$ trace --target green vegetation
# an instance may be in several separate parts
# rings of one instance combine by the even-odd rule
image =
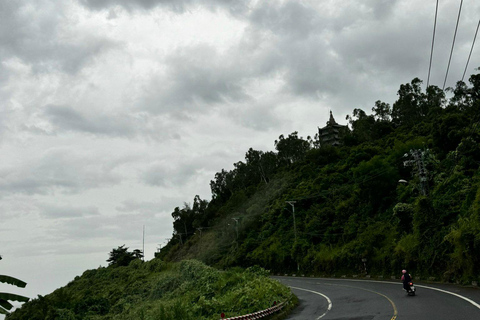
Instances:
[[[232,171],[220,170],[211,182],[212,198],[209,202],[196,196],[192,204],[174,210],[174,236],[157,256],[167,261],[195,258],[220,268],[259,265],[276,273],[292,272],[310,274],[361,274],[366,271],[375,275],[393,275],[406,268],[417,276],[468,283],[480,277],[480,74],[470,76],[470,86],[462,82],[445,92],[433,85],[423,92],[419,78],[400,86],[397,100],[392,106],[377,100],[370,115],[358,108],[348,118],[351,130],[343,136],[340,147],[322,146],[319,137],[303,139],[295,132],[287,136],[282,135],[274,143],[277,152],[266,152],[248,149],[244,161],[236,162]],[[296,201],[293,207],[285,201]]]
[[[33,320],[66,319],[99,319],[153,319],[157,320],[178,319],[186,320],[219,319],[222,312],[229,316],[245,314],[271,307],[274,301],[287,301],[290,296],[290,291],[276,281],[269,279],[266,271],[258,267],[252,267],[245,270],[238,269],[222,272],[195,260],[186,260],[179,263],[165,263],[158,259],[143,263],[140,259],[136,259],[127,266],[112,266],[85,271],[83,275],[61,288],[46,296],[41,296],[27,303],[7,317],[8,320],[25,319]]]

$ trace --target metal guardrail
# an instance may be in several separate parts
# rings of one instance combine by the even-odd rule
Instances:
[[[286,301],[281,303],[277,305],[274,302],[274,306],[264,310],[249,314],[245,315],[227,318],[224,318],[223,313],[221,320],[252,320],[261,319],[273,314],[274,313],[280,311],[285,305],[288,300]]]

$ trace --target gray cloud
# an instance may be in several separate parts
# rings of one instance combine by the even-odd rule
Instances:
[[[225,116],[234,119],[236,123],[240,123],[243,127],[250,128],[256,131],[268,131],[270,128],[279,126],[281,122],[274,106],[271,105],[276,102],[271,100],[266,102],[258,103],[248,106],[246,106],[229,110]]]
[[[323,2],[303,2],[287,1],[280,5],[273,5],[263,2],[253,9],[248,18],[250,26],[244,37],[251,39],[267,40],[272,69],[283,74],[284,84],[282,92],[328,103],[332,109],[349,112],[356,107],[372,107],[375,100],[387,98],[391,104],[398,86],[416,77],[425,78],[428,64],[431,35],[432,12],[415,11],[415,7],[404,4],[400,7],[398,1],[371,0],[362,2],[350,1],[339,3],[334,9]],[[437,40],[437,46],[441,48],[444,41]],[[457,40],[457,46],[461,46],[461,40]],[[422,68],[426,69],[424,73],[418,73]],[[261,74],[252,73],[252,78]],[[463,39],[467,44],[469,39]]]
[[[197,45],[178,49],[166,59],[167,68],[164,74],[153,77],[145,98],[140,104],[142,109],[155,114],[172,113],[179,117],[203,112],[221,106],[225,110],[234,110],[232,104],[250,102],[259,110],[243,106],[242,111],[224,112],[234,116],[245,126],[261,131],[280,124],[272,111],[275,105],[266,106],[266,101],[255,101],[246,85],[281,75],[284,86],[272,94],[300,95],[315,101],[322,100],[330,103],[332,108],[347,112],[364,105],[365,101],[358,98],[378,94],[368,104],[373,105],[374,101],[383,98],[379,83],[386,82],[384,70],[390,68],[393,72],[402,73],[407,82],[417,75],[413,74],[422,61],[417,54],[408,49],[414,44],[406,42],[410,29],[381,28],[382,21],[392,16],[396,1],[388,6],[386,2],[373,0],[365,3],[346,6],[333,15],[324,12],[314,3],[288,1],[280,5],[271,5],[261,1],[244,19],[249,22],[241,41],[231,50],[221,53],[214,48],[206,45]],[[265,116],[263,123],[257,118],[247,119],[250,114],[259,114]],[[373,23],[369,22],[366,27],[357,27],[372,17],[376,17]],[[268,103],[276,104],[275,99],[268,99]],[[363,80],[371,75],[372,81]],[[341,26],[337,20],[342,20]]]
[[[123,201],[120,206],[116,206],[116,210],[123,213],[139,213],[151,215],[162,215],[162,210],[166,208],[172,208],[172,209],[180,203],[181,203],[182,199],[176,198],[162,198],[162,201],[137,201],[133,199]]]
[[[197,164],[192,163],[188,164],[179,165],[179,163],[172,159],[172,163],[160,163],[154,164],[145,169],[140,175],[140,180],[146,184],[150,186],[179,186],[187,184],[192,177],[195,176],[196,171],[199,169]]]
[[[78,32],[75,28],[70,29],[72,23],[64,14],[67,4],[46,0],[33,1],[20,0],[18,1],[1,1],[0,6],[0,41],[2,45],[0,49],[0,58],[4,61],[10,59],[19,59],[26,64],[32,66],[32,70],[36,72],[47,72],[55,70],[60,70],[67,73],[75,74],[91,61],[96,56],[119,45],[112,41],[96,35]]]
[[[73,222],[66,219],[58,220],[55,225],[50,227],[51,231],[55,238],[62,239],[69,238],[73,243],[77,239],[87,239],[91,241],[95,239],[111,239],[119,245],[130,242],[131,244],[135,239],[137,244],[141,243],[142,232],[143,226],[148,222],[150,230],[154,230],[163,229],[163,233],[171,228],[170,224],[165,225],[161,220],[157,221],[154,216],[148,213],[136,213],[124,213],[111,216],[105,215],[84,217]]]
[[[322,21],[321,17],[315,9],[301,2],[293,1],[288,1],[281,5],[272,6],[267,2],[261,2],[257,7],[253,9],[248,18],[250,23],[257,28],[270,31],[277,36],[288,38],[292,41],[300,41],[321,30],[325,27],[325,21]]]
[[[70,148],[55,148],[46,151],[40,158],[34,157],[24,160],[26,161],[13,167],[0,169],[0,190],[4,193],[38,194],[45,195],[52,194],[56,191],[60,191],[70,193],[76,193],[91,188],[96,188],[118,184],[121,180],[120,176],[112,172],[113,168],[106,166],[103,159],[94,155],[85,156]]]
[[[44,115],[57,130],[64,131],[74,131],[94,134],[97,135],[116,136],[125,137],[131,137],[135,135],[136,128],[141,128],[142,126],[137,119],[127,115],[115,114],[111,113],[107,115],[99,113],[93,115],[87,116],[84,115],[74,109],[67,106],[49,105],[44,108]]]
[[[93,206],[69,206],[49,205],[45,204],[40,206],[40,215],[44,217],[49,219],[64,218],[81,218],[91,216],[98,216],[100,213],[98,208]]]
[[[152,113],[172,113],[178,116],[191,112],[195,113],[202,112],[206,109],[210,109],[217,104],[232,101],[245,101],[249,98],[241,84],[245,76],[241,66],[237,65],[229,56],[223,56],[218,53],[215,48],[204,45],[185,47],[170,54],[165,61],[167,68],[165,74],[155,76],[149,86],[145,100],[141,104],[142,108]]]
[[[239,0],[80,0],[80,3],[91,9],[96,10],[107,9],[116,6],[120,6],[129,11],[140,10],[147,10],[159,7],[178,13],[183,13],[196,6],[201,5],[211,10],[215,10],[219,7],[226,9],[233,14],[241,14],[247,10],[249,1]]]

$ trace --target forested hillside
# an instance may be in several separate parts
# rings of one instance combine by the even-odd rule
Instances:
[[[480,74],[470,76],[469,84],[461,82],[445,92],[433,85],[423,92],[419,78],[400,86],[397,101],[392,105],[379,101],[375,102],[371,114],[356,108],[348,118],[350,130],[342,139],[342,146],[334,147],[320,144],[318,136],[304,139],[295,132],[287,136],[281,136],[274,142],[276,153],[250,149],[246,152],[245,160],[234,163],[234,170],[220,170],[211,182],[212,200],[208,201],[195,197],[192,203],[174,209],[173,215],[174,236],[158,255],[161,259],[174,261],[189,258],[197,258],[218,267],[259,265],[275,272],[299,272],[307,274],[372,274],[389,276],[406,267],[418,277],[435,277],[440,280],[469,282],[480,278]]]

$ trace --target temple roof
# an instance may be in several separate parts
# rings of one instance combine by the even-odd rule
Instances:
[[[337,124],[334,118],[331,109],[330,111],[330,117],[328,121],[327,122],[327,126],[332,125],[337,125]]]

